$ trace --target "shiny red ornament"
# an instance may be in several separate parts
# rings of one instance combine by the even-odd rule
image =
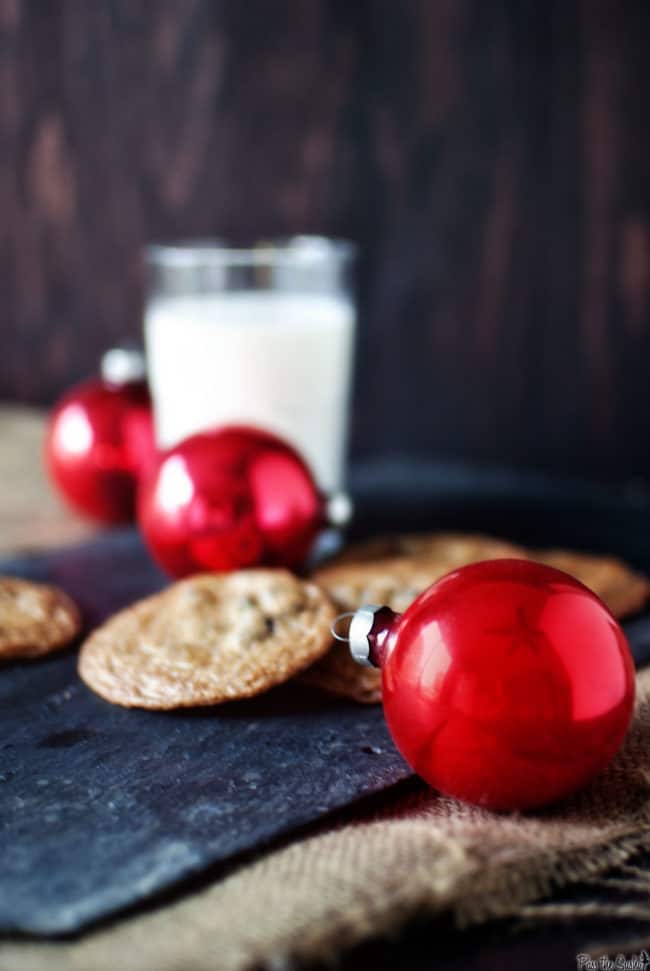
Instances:
[[[323,522],[323,503],[309,469],[294,449],[277,437],[257,429],[233,426],[194,435],[163,454],[155,469],[143,479],[138,502],[138,521],[145,540],[154,557],[167,572],[177,577],[200,571],[225,571],[258,565],[297,567],[303,563]]]
[[[574,578],[550,567],[521,560],[494,560],[464,567],[447,575],[424,592],[402,615],[374,607],[357,612],[350,627],[350,646],[358,661],[363,654],[382,668],[383,698],[386,721],[398,749],[423,779],[444,794],[493,809],[525,809],[547,804],[581,788],[611,761],[623,742],[633,710],[635,686],[633,663],[625,635],[602,601]]]
[[[84,515],[108,524],[124,523],[134,520],[137,477],[153,462],[155,450],[149,393],[144,379],[108,380],[104,377],[84,381],[66,394],[55,407],[49,420],[45,450],[46,463],[52,480],[68,503]]]

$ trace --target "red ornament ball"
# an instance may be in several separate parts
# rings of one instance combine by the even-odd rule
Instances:
[[[137,476],[152,459],[155,452],[149,395],[146,383],[142,380],[114,384],[103,379],[91,379],[73,388],[56,406],[50,417],[46,440],[46,463],[53,481],[63,496],[76,510],[89,517],[110,524],[129,522],[134,519]]]
[[[635,690],[634,667],[625,635],[602,601],[578,581],[560,571],[527,561],[496,559],[455,570],[428,589],[399,617],[378,613],[369,640],[381,658],[384,707],[388,726],[399,750],[419,775],[441,792],[478,805],[496,809],[527,809],[557,800],[580,788],[609,763],[621,746],[631,718]]]
[[[167,572],[177,577],[200,571],[225,571],[258,565],[297,567],[303,563],[322,524],[323,505],[311,473],[296,451],[279,438],[257,429],[233,426],[194,435],[163,454],[152,473],[144,477],[138,501],[138,520],[145,540],[154,557]]]

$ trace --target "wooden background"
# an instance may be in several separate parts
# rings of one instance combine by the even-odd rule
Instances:
[[[90,370],[103,347],[140,330],[140,247],[150,239],[215,233],[243,237],[309,231],[351,236],[363,246],[361,354],[353,435],[355,454],[395,453],[502,462],[615,478],[650,477],[650,127],[648,123],[650,4],[643,0],[121,0],[0,0],[0,255],[1,307],[0,398],[47,403],[68,384]]]

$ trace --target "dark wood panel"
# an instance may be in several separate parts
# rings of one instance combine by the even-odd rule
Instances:
[[[140,248],[146,240],[184,235],[291,232],[306,226],[329,228],[339,215],[339,201],[350,195],[351,154],[337,134],[354,64],[354,37],[345,24],[336,24],[324,3],[274,3],[273,16],[244,11],[244,5],[178,0],[156,2],[64,0],[56,4],[3,0],[3,93],[2,120],[4,229],[8,243],[4,324],[11,335],[8,359],[3,362],[2,393],[46,401],[73,376],[87,370],[105,344],[140,330]],[[33,340],[42,341],[42,353],[34,360]]]
[[[353,235],[363,246],[361,357],[353,437],[356,453],[393,452],[517,462],[605,476],[650,475],[650,383],[647,378],[650,283],[650,141],[647,120],[650,7],[642,0],[434,0],[290,0],[235,2],[224,0],[0,0],[0,270],[3,283],[0,396],[45,402],[90,368],[103,347],[140,329],[140,248],[147,239],[220,233],[240,238],[303,230]]]

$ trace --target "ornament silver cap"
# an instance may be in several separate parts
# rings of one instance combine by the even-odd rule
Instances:
[[[352,516],[353,510],[353,506],[352,501],[349,495],[343,491],[337,491],[327,497],[325,510],[326,520],[328,525],[334,527],[342,527],[348,524]]]
[[[143,352],[135,346],[117,346],[106,351],[101,359],[100,372],[103,379],[110,384],[121,385],[143,380],[146,375],[146,364]]]
[[[332,634],[336,640],[348,643],[351,654],[356,663],[364,666],[373,667],[377,666],[371,659],[371,644],[370,637],[374,624],[376,614],[383,609],[382,605],[367,604],[355,611],[343,614],[336,618],[331,630]],[[350,618],[347,636],[340,635],[337,629],[340,621]]]

